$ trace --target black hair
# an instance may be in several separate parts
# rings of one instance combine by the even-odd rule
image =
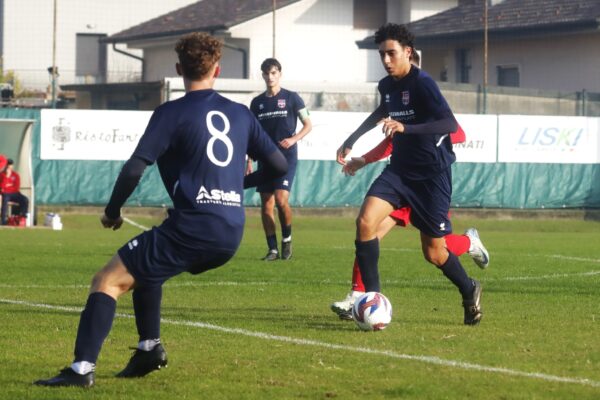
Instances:
[[[399,42],[402,46],[407,46],[413,48],[414,36],[404,25],[400,25],[392,23],[388,23],[380,27],[375,33],[375,43],[378,45],[383,42],[387,40],[395,40]]]
[[[281,73],[282,67],[280,63],[277,59],[273,58],[266,58],[262,63],[260,68],[263,73],[269,73],[272,67],[273,67],[277,68]]]
[[[411,49],[411,53],[410,60],[416,64],[419,65],[421,60],[420,56],[416,49],[413,46]]]

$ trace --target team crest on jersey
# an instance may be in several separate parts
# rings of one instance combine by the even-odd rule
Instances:
[[[410,100],[409,91],[402,91],[402,104],[404,105],[408,105]]]
[[[278,108],[284,109],[286,106],[286,100],[284,99],[278,99],[277,106],[278,104]]]
[[[385,94],[385,102],[388,103],[390,102],[390,96],[389,94]]]
[[[261,102],[259,105],[259,109],[261,110],[264,109],[264,106]]]

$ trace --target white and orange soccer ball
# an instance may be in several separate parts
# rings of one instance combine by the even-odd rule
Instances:
[[[387,297],[380,293],[376,292],[367,292],[356,299],[352,308],[352,315],[355,322],[360,329],[364,331],[377,331],[385,329],[391,321],[392,315],[392,306]]]

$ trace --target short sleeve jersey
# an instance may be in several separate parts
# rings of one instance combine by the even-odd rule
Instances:
[[[290,91],[282,88],[277,95],[269,97],[266,92],[254,98],[251,103],[250,109],[259,121],[261,125],[275,143],[279,142],[294,135],[297,127],[297,121],[299,117],[299,111],[305,108],[304,102],[296,92]],[[280,149],[287,158],[292,157],[297,157],[297,146],[293,146],[288,149]]]
[[[378,87],[381,97],[381,103],[389,117],[406,125],[426,123],[454,116],[451,110],[435,82],[428,74],[412,65],[410,72],[404,77],[398,80],[388,76],[380,81]],[[393,149],[390,166],[394,172],[407,179],[416,180],[428,179],[438,174],[452,164],[456,160],[448,134],[430,133],[432,134],[395,134],[393,140]]]
[[[224,231],[230,228],[243,228],[244,221],[243,200],[243,182],[246,164],[246,154],[259,160],[276,151],[276,147],[246,106],[228,100],[213,90],[200,90],[187,93],[184,97],[161,105],[155,110],[143,135],[132,157],[138,157],[150,163],[156,162],[164,185],[174,205],[174,213],[183,229],[196,238],[202,235],[203,225],[212,223],[219,224]]]

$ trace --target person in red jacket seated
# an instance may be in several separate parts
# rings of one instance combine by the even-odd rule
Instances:
[[[0,175],[0,192],[2,197],[1,216],[1,221],[2,225],[7,225],[7,218],[8,202],[14,202],[19,204],[19,213],[22,217],[26,217],[28,210],[29,200],[27,197],[20,193],[20,176],[13,168],[14,163],[12,159],[7,159],[6,168]]]

